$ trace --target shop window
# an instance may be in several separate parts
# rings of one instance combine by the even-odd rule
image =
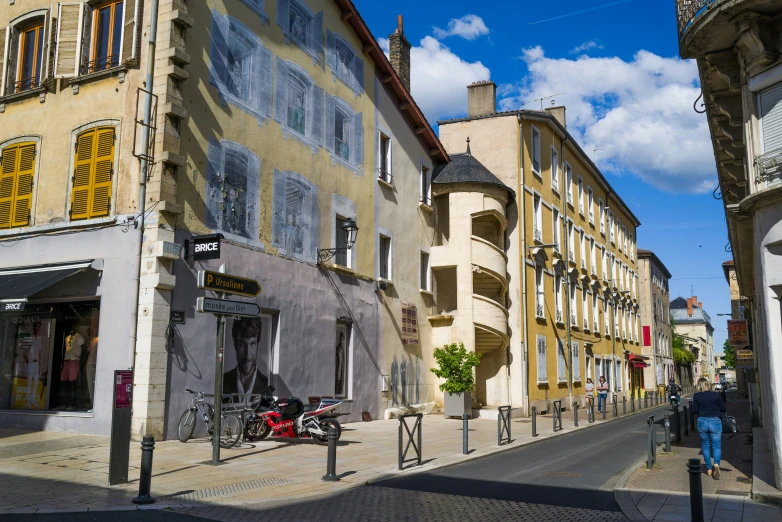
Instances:
[[[32,199],[36,156],[36,143],[30,142],[21,142],[4,148],[0,157],[0,229],[29,226],[31,218]]]
[[[316,14],[302,0],[277,0],[277,24],[282,28],[286,44],[293,43],[299,47],[312,58],[314,64],[320,60],[319,54],[323,53],[323,11]]]
[[[339,79],[358,94],[364,91],[364,63],[361,57],[344,38],[337,34],[333,33],[327,29],[326,32],[326,61],[328,65],[332,70],[335,79]]]
[[[340,98],[325,94],[325,135],[324,146],[332,155],[332,159],[354,170],[363,162],[364,135],[363,128],[363,113],[356,113],[349,104]]]
[[[280,123],[284,130],[284,137],[290,135],[313,147],[313,154],[316,146],[322,146],[323,138],[324,114],[324,94],[322,89],[316,85],[309,74],[297,64],[277,57],[276,61],[275,108],[275,119]]]
[[[335,365],[335,376],[334,395],[338,398],[344,398],[349,396],[350,376],[349,370],[350,366],[350,357],[351,337],[352,329],[350,324],[342,323],[338,323],[336,330]]]
[[[89,412],[93,410],[95,402],[96,367],[98,362],[98,346],[99,301],[76,301],[78,302],[28,303],[22,313],[0,315],[0,366],[9,369],[0,375],[0,409],[28,410],[33,411],[60,410]]]
[[[77,135],[75,144],[74,169],[72,183],[70,217],[71,221],[104,217],[110,215],[112,191],[112,183],[115,172],[114,164],[115,156],[116,128],[111,126],[93,128]]]
[[[314,262],[317,248],[317,235],[318,231],[315,225],[319,218],[319,210],[317,204],[317,187],[300,174],[290,171],[282,171],[274,170],[274,177],[272,212],[272,245],[276,247],[280,255],[290,257],[304,261]]]

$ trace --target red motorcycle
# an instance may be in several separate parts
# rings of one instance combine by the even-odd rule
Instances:
[[[245,417],[245,439],[252,441],[262,440],[268,436],[283,438],[311,438],[317,443],[323,445],[328,444],[328,431],[331,426],[337,430],[337,441],[341,435],[341,426],[334,411],[343,401],[336,399],[323,399],[318,403],[305,405],[296,397],[275,399],[272,395],[274,388],[270,386],[262,392],[260,399],[254,405],[254,409]]]

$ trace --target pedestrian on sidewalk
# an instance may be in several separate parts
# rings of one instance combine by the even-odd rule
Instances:
[[[587,403],[587,408],[592,410],[594,401],[594,389],[595,387],[592,379],[587,377],[585,388]]]
[[[606,407],[606,402],[609,388],[604,376],[600,376],[598,386],[598,413],[602,413],[602,409]]]
[[[722,427],[721,414],[726,412],[726,407],[719,393],[711,390],[709,382],[706,378],[700,378],[697,383],[692,403],[692,413],[698,415],[697,428],[701,438],[702,452],[708,474],[716,480],[720,479],[720,470]]]

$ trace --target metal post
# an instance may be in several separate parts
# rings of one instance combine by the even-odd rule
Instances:
[[[606,420],[607,408],[607,404],[606,404],[602,411],[602,419],[605,420]]]
[[[340,479],[336,474],[336,459],[337,437],[337,430],[331,425],[328,430],[328,445],[327,468],[327,474],[322,477],[322,481],[339,481]]]
[[[635,410],[635,398],[634,396],[635,395],[631,396],[630,407],[631,405],[631,412],[634,412]]]
[[[627,399],[625,395],[624,394],[622,398],[623,400],[623,405],[622,409],[623,411],[623,415],[626,415],[626,407]]]
[[[704,522],[703,496],[701,479],[702,477],[700,460],[697,458],[692,458],[688,460],[688,468],[690,487],[690,496],[691,518],[692,522]]]
[[[537,437],[538,435],[536,431],[536,408],[534,405],[532,408],[532,437]]]
[[[155,445],[154,437],[150,436],[144,436],[141,445],[142,454],[140,474],[139,485],[139,495],[131,500],[135,504],[150,504],[156,502],[156,499],[150,495],[152,473],[153,453]]]
[[[693,401],[689,399],[689,417],[688,421],[690,426],[690,430],[694,432],[695,431],[694,420],[694,416],[692,407]]]
[[[648,394],[645,394],[644,397],[644,407],[648,409],[649,405],[648,404]]]
[[[578,407],[579,407],[577,403],[574,403],[573,407],[574,417],[574,427],[578,427]]]
[[[656,452],[656,443],[654,435],[654,415],[647,417],[648,433],[648,442],[647,469],[651,469],[654,464]]]
[[[222,406],[223,370],[224,329],[225,323],[225,317],[222,315],[217,315],[217,322],[216,353],[215,376],[214,405],[214,412],[212,440],[213,446],[211,465],[218,465],[220,462],[220,445]]]
[[[680,413],[679,408],[676,403],[674,406],[674,429],[675,439],[677,444],[681,444],[682,441],[681,436],[681,432]]]
[[[689,425],[688,418],[689,413],[688,408],[686,405],[683,407],[684,411],[684,423],[683,421],[684,427],[684,432],[685,436],[689,436]]]
[[[462,415],[463,425],[463,454],[466,455],[469,453],[468,448],[468,417],[467,413]]]
[[[616,417],[618,416],[618,407],[617,396],[618,395],[614,394],[613,399],[613,416]]]
[[[665,444],[665,451],[670,454],[671,450],[671,443],[670,418],[670,414],[666,413],[664,416],[664,426],[665,434],[664,432]]]

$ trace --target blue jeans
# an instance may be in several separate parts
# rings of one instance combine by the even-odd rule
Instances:
[[[598,395],[598,412],[601,412],[606,406],[606,402],[608,393],[606,392],[599,392]]]
[[[699,417],[697,421],[697,428],[700,434],[702,447],[702,452],[707,470],[712,470],[712,455],[714,464],[720,465],[721,454],[722,423],[720,418],[710,417]]]

